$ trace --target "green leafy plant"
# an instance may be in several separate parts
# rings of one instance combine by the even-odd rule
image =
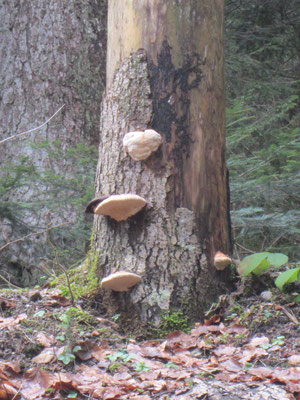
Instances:
[[[142,372],[146,372],[150,370],[150,367],[146,365],[144,361],[142,361],[140,362],[135,364],[134,367],[135,371]]]
[[[111,362],[115,362],[115,361],[119,360],[125,363],[126,363],[132,359],[134,355],[128,354],[126,350],[120,350],[118,351],[117,351],[112,354],[107,355],[106,358],[110,360]]]
[[[281,290],[283,290],[283,285],[297,281],[299,281],[300,283],[300,267],[296,267],[281,273],[276,279],[275,282],[276,286]]]
[[[246,257],[243,259],[238,268],[241,275],[246,276],[253,274],[258,276],[260,275],[271,267],[278,268],[282,266],[287,264],[289,258],[285,255],[280,253],[275,253],[264,252],[260,253],[256,253]],[[300,283],[300,267],[295,267],[283,272],[282,271],[275,281],[275,284],[282,292],[284,285],[298,281]]]
[[[259,346],[266,350],[276,345],[279,346],[283,346],[285,343],[285,337],[283,336],[279,336],[274,339],[273,339],[271,343],[266,344],[262,344]]]
[[[256,275],[260,275],[261,274],[272,266],[278,268],[283,265],[284,265],[288,262],[288,258],[285,254],[277,253],[261,252],[263,253],[256,253],[246,257],[243,259],[239,266],[239,270],[242,275],[247,276],[252,273]]]

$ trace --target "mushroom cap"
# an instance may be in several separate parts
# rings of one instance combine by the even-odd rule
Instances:
[[[101,283],[101,287],[105,289],[110,289],[116,291],[122,292],[123,291],[127,291],[141,281],[141,277],[139,275],[129,272],[124,271],[120,271],[115,273],[114,273],[103,279],[102,279]]]
[[[229,265],[232,263],[232,259],[227,255],[219,251],[217,251],[214,257],[214,265],[217,270],[223,270]]]
[[[143,132],[141,131],[130,132],[125,135],[123,139],[123,145],[126,152],[128,152],[131,157],[136,161],[144,160],[149,157],[151,153],[157,150],[162,141],[161,135],[152,129],[148,129]]]
[[[146,204],[146,200],[139,196],[134,194],[123,194],[121,195],[113,195],[104,200],[95,208],[94,213],[100,215],[107,215],[116,220],[117,221],[123,221],[139,212]]]
[[[108,196],[96,196],[95,198],[90,201],[86,207],[85,212],[86,213],[94,213],[97,206],[104,200],[108,198]]]

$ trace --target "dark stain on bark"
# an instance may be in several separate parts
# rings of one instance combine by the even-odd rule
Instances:
[[[176,69],[172,61],[172,48],[165,39],[157,58],[157,66],[152,60],[148,60],[149,77],[153,103],[153,117],[151,123],[153,128],[164,136],[162,164],[167,164],[171,169],[169,178],[170,186],[174,188],[168,195],[168,208],[173,209],[184,205],[183,172],[183,160],[189,157],[189,153],[190,149],[193,144],[192,133],[190,130],[190,91],[199,87],[202,78],[201,61],[199,54],[194,53],[190,54],[186,54],[182,67]]]
[[[153,114],[152,127],[156,130],[164,134],[166,142],[169,143],[173,141],[171,133],[175,131],[176,139],[174,150],[176,153],[181,154],[188,151],[190,144],[189,121],[189,116],[190,100],[189,91],[198,87],[202,79],[201,64],[200,56],[195,53],[190,55],[186,55],[184,63],[182,67],[177,69],[173,66],[171,51],[172,49],[165,39],[158,55],[158,63],[156,66],[153,61],[150,61],[149,66],[150,85],[153,98]]]

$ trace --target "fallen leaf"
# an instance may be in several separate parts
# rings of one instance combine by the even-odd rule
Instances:
[[[173,352],[185,350],[196,347],[196,338],[192,337],[189,335],[183,332],[179,331],[176,331],[169,334],[166,339],[167,339],[160,347],[163,351],[166,350],[172,350]]]
[[[251,375],[252,375],[261,379],[264,379],[272,376],[273,371],[271,368],[265,367],[254,367],[256,368],[251,368],[246,372],[248,373]]]
[[[220,357],[221,356],[232,356],[237,350],[237,348],[233,346],[220,345],[214,350],[213,351],[214,354]]]
[[[300,355],[296,355],[297,354],[293,355],[292,354],[289,358],[288,356],[288,362],[293,365],[295,365],[300,364]]]
[[[45,347],[49,347],[53,346],[56,342],[56,338],[52,335],[47,335],[42,332],[39,332],[36,337],[37,341]]]
[[[0,296],[0,306],[2,311],[4,311],[9,308],[14,308],[16,307],[16,303],[15,302],[5,298],[6,297]]]
[[[2,372],[4,371],[10,374],[11,372],[15,375],[18,375],[21,371],[21,369],[18,361],[14,361],[6,363],[0,361],[0,366],[3,370]],[[1,375],[0,377],[1,379]]]
[[[10,383],[6,382],[1,382],[0,385],[0,399],[7,400],[18,399],[20,398],[19,391],[13,387]]]
[[[66,306],[70,305],[70,300],[64,296],[60,295],[51,295],[51,300],[50,300],[45,304],[52,307],[59,306]]]
[[[236,361],[229,359],[219,364],[220,367],[230,372],[236,372],[236,373],[241,371],[242,369],[243,371],[243,366]]]
[[[24,313],[17,315],[15,317],[1,318],[0,316],[0,328],[4,328],[9,327],[16,325],[20,322],[26,319],[27,319],[27,315]]]
[[[64,349],[64,347],[52,347],[50,348],[46,348],[38,355],[33,358],[32,361],[38,364],[48,363],[56,359],[63,353]]]
[[[251,341],[244,346],[247,347],[252,348],[257,347],[261,345],[265,345],[269,344],[269,339],[267,337],[263,336],[259,337],[255,337],[250,340]]]
[[[194,329],[191,330],[191,336],[193,336],[197,338],[202,335],[206,335],[209,331],[208,332],[207,326],[204,325],[196,324]]]

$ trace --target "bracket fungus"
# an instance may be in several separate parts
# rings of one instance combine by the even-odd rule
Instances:
[[[141,277],[138,275],[130,272],[122,271],[118,271],[120,272],[113,273],[108,276],[101,281],[101,287],[105,289],[109,289],[120,292],[127,291],[141,281]]]
[[[151,153],[157,150],[162,141],[161,135],[152,129],[148,129],[143,132],[141,131],[130,132],[125,135],[123,139],[123,145],[125,150],[135,161],[139,161],[147,159]]]
[[[139,196],[134,194],[124,194],[120,195],[111,195],[106,199],[100,202],[100,204],[95,208],[94,213],[100,215],[105,215],[109,216],[117,221],[123,221],[134,215],[140,211],[146,204],[146,200]]]
[[[85,210],[85,213],[94,213],[98,205],[103,201],[109,197],[107,196],[97,196],[89,202]]]
[[[217,251],[214,257],[214,265],[217,270],[223,270],[229,265],[232,263],[232,259],[230,257],[219,251]]]

